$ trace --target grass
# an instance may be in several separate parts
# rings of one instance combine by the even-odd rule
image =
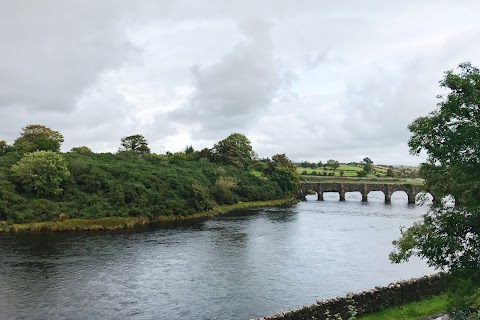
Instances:
[[[359,320],[404,320],[417,319],[421,317],[426,317],[444,312],[446,310],[448,299],[446,294],[441,294],[419,301],[406,304],[398,307],[394,307],[362,317],[359,317]]]
[[[0,233],[5,232],[28,232],[51,231],[87,231],[108,230],[130,228],[141,225],[154,224],[164,222],[207,218],[211,218],[229,213],[233,211],[250,208],[259,207],[278,206],[292,203],[296,200],[289,198],[287,199],[282,199],[266,201],[242,202],[230,205],[215,206],[211,211],[200,212],[188,215],[160,215],[157,217],[151,218],[143,216],[137,217],[109,217],[97,219],[66,219],[62,221],[53,221],[37,222],[22,224],[0,224]]]
[[[362,168],[358,167],[351,166],[345,165],[340,165],[335,172],[335,176],[340,176],[340,170],[344,170],[344,176],[357,176],[357,172],[362,170]],[[324,171],[323,167],[318,168],[314,169],[301,167],[297,167],[297,170],[296,168],[298,174],[302,174],[302,172],[306,171],[309,175],[314,171],[318,173],[323,173]],[[331,170],[327,168],[324,173],[333,173],[333,170]]]
[[[340,170],[344,170],[343,177],[356,177],[359,171],[363,170],[363,167],[357,166],[344,165],[340,165],[335,171],[335,176],[340,176]],[[333,173],[334,171],[327,167],[325,171],[323,167],[321,167],[314,169],[302,167],[297,167],[297,173],[302,174],[305,170],[309,176],[313,171],[314,171],[320,174],[324,172],[328,174],[329,173]],[[376,173],[382,176],[386,176],[387,168],[379,166],[374,166]],[[375,175],[368,175],[373,177]]]

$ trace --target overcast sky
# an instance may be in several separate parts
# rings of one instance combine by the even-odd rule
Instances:
[[[29,124],[43,124],[61,132],[66,138],[62,150],[85,145],[97,152],[116,152],[123,136],[140,133],[146,137],[153,152],[180,151],[190,144],[196,149],[207,147],[235,132],[246,134],[260,158],[283,152],[292,160],[324,161],[331,158],[344,162],[361,161],[366,155],[376,163],[417,165],[424,158],[409,155],[406,143],[409,137],[407,126],[412,120],[433,110],[436,105],[436,95],[442,93],[438,85],[444,71],[456,68],[459,63],[467,61],[480,66],[480,1],[319,1],[243,0],[239,1],[153,0],[137,1],[99,0],[0,0],[0,138],[12,143],[23,127]]]

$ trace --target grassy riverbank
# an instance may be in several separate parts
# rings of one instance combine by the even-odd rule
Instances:
[[[380,312],[378,312],[365,316],[359,318],[359,320],[415,320],[421,317],[426,317],[444,312],[445,312],[448,302],[447,294],[442,294],[427,298],[427,299],[409,303],[398,307],[388,308]]]
[[[0,224],[0,232],[6,233],[7,232],[28,232],[51,231],[84,231],[107,230],[130,228],[141,225],[154,224],[163,222],[198,219],[211,218],[229,213],[238,210],[259,207],[280,206],[294,203],[296,202],[290,198],[265,201],[243,202],[230,205],[223,205],[215,206],[213,210],[184,215],[162,215],[155,217],[148,217],[144,216],[136,217],[108,217],[97,219],[66,219],[62,221],[54,221],[36,222],[20,224]]]

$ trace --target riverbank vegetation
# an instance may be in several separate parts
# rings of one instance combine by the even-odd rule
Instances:
[[[426,187],[438,198],[451,195],[455,200],[455,207],[442,203],[432,206],[423,219],[407,229],[402,230],[401,238],[394,242],[395,250],[390,256],[391,260],[398,263],[407,260],[414,255],[425,259],[430,266],[450,272],[453,276],[450,288],[449,312],[454,319],[480,319],[480,290],[477,286],[480,282],[480,139],[479,131],[480,125],[480,70],[469,63],[464,63],[459,66],[459,72],[448,71],[440,83],[441,87],[447,91],[446,95],[439,96],[440,101],[436,110],[424,117],[417,118],[409,127],[412,135],[408,143],[412,154],[426,153],[428,157],[426,162],[421,165],[420,174],[425,180]]]
[[[212,211],[220,205],[231,205],[247,202],[283,199],[296,190],[298,181],[293,164],[284,154],[276,155],[258,165],[249,141],[245,136],[236,133],[217,143],[210,149],[196,151],[190,146],[180,153],[163,155],[151,154],[146,141],[141,135],[133,135],[123,138],[118,153],[95,154],[87,147],[77,147],[66,153],[59,152],[63,137],[60,133],[41,125],[29,125],[23,129],[20,137],[11,145],[1,141],[0,156],[0,224],[5,227],[16,223],[18,228],[27,223],[50,222],[41,226],[29,224],[29,228],[43,228],[48,225],[56,226],[89,225],[81,221],[88,219],[102,219],[111,217],[132,218],[124,221],[112,219],[103,221],[107,225],[136,223],[138,217],[153,219],[162,216],[188,216],[196,213]],[[261,177],[251,173],[254,167],[262,172]]]
[[[126,229],[144,225],[156,225],[176,221],[212,218],[241,210],[259,207],[271,207],[291,204],[296,202],[297,200],[290,198],[283,199],[263,201],[241,202],[230,205],[217,205],[211,210],[185,215],[163,215],[152,217],[143,216],[133,217],[109,217],[94,219],[82,219],[78,218],[70,219],[57,219],[50,221],[23,223],[13,223],[15,224],[0,223],[0,232],[10,232],[14,233],[19,232],[56,231],[94,231],[103,230]]]

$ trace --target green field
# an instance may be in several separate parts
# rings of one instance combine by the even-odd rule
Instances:
[[[297,173],[305,176],[305,171],[308,175],[312,175],[313,172],[318,173],[313,175],[326,176],[332,174],[333,172],[335,176],[341,176],[341,171],[343,171],[343,177],[356,177],[358,172],[362,170],[363,168],[359,166],[341,165],[334,171],[329,168],[325,168],[321,167],[316,169],[300,167],[297,167]],[[374,166],[375,174],[367,175],[373,177],[377,174],[381,176],[386,176],[386,172],[388,168],[378,166]]]

